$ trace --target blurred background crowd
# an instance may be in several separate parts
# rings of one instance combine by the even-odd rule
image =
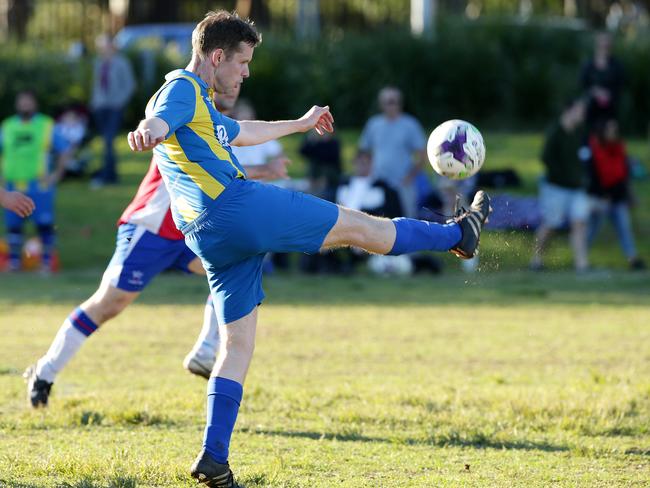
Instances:
[[[645,270],[650,240],[650,209],[640,191],[647,186],[650,127],[650,26],[648,2],[627,0],[289,0],[183,1],[149,0],[0,0],[0,97],[2,185],[9,191],[25,192],[35,199],[37,210],[32,217],[35,232],[17,215],[7,211],[4,216],[5,239],[0,243],[0,269],[7,271],[38,269],[45,273],[86,264],[102,267],[110,257],[114,224],[148,165],[127,152],[122,135],[140,120],[149,95],[160,85],[165,73],[188,63],[192,28],[207,10],[224,8],[254,19],[264,36],[231,116],[239,120],[295,118],[314,102],[331,105],[339,130],[331,137],[311,135],[272,143],[236,155],[244,164],[256,165],[290,157],[290,177],[276,182],[354,208],[389,217],[411,216],[444,222],[453,213],[457,193],[467,202],[480,187],[494,194],[494,212],[488,229],[509,237],[513,231],[523,234],[519,263],[534,272],[549,269],[548,249],[554,235],[571,257],[558,262],[586,274],[612,261],[590,259],[590,248],[598,240],[604,223],[610,223],[600,254],[621,254],[628,270]],[[487,163],[477,176],[457,183],[431,173],[426,156],[427,135],[437,124],[454,117],[472,121],[486,136]],[[447,263],[427,254],[407,257],[365,257],[351,249],[318,256],[269,256],[266,271],[295,270],[312,273],[351,273],[365,267],[378,274],[439,273]],[[475,271],[481,263],[476,259],[464,264],[465,271]],[[491,248],[507,249],[508,240],[497,238]],[[491,164],[494,151],[499,155],[498,164]],[[634,151],[628,150],[627,139],[634,141]],[[22,183],[38,179],[34,188]]]

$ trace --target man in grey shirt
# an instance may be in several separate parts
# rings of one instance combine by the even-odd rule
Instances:
[[[94,177],[92,183],[96,187],[117,182],[116,159],[113,147],[113,141],[121,126],[123,111],[135,89],[135,81],[130,63],[125,57],[117,53],[114,47],[112,39],[105,34],[97,38],[97,47],[99,55],[94,64],[91,106],[98,131],[104,142],[105,147],[102,167]]]
[[[378,101],[382,112],[370,118],[366,124],[361,135],[359,146],[360,151],[372,160],[372,171],[371,175],[374,179],[385,181],[399,193],[404,216],[417,217],[417,195],[415,183],[416,176],[421,170],[426,159],[426,141],[425,134],[421,125],[413,116],[403,113],[402,95],[399,89],[392,87],[385,87],[379,92]]]

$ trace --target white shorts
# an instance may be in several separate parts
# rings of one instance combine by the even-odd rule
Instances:
[[[543,224],[550,228],[555,229],[559,228],[567,223],[586,222],[589,216],[590,210],[590,203],[589,198],[584,190],[565,188],[544,181],[540,183],[539,201],[542,220]]]

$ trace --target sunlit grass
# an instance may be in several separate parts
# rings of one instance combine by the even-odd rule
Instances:
[[[646,349],[650,336],[650,285],[646,274],[613,273],[606,283],[559,272],[548,275],[482,272],[476,275],[402,279],[272,277],[265,282],[269,301],[261,308],[257,347],[233,441],[231,463],[245,487],[585,486],[644,486],[650,467],[650,358]],[[206,286],[202,278],[174,275],[160,276],[139,301],[92,338],[57,380],[49,410],[35,412],[26,408],[21,370],[44,352],[65,315],[94,288],[96,276],[90,273],[65,274],[48,281],[15,275],[0,281],[0,486],[192,486],[187,470],[202,441],[205,380],[188,376],[179,364],[199,329]]]

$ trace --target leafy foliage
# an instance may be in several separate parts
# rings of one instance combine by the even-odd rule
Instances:
[[[251,68],[251,78],[245,82],[243,95],[253,101],[260,117],[273,119],[298,116],[313,103],[330,104],[336,113],[339,126],[360,126],[375,109],[376,92],[386,84],[396,85],[404,90],[407,109],[429,126],[452,117],[468,118],[486,128],[540,128],[546,125],[566,98],[578,94],[579,69],[590,53],[591,35],[586,31],[535,23],[518,24],[490,17],[479,22],[449,20],[441,24],[436,39],[413,38],[408,32],[393,29],[364,35],[331,32],[317,43],[297,43],[287,36],[268,36],[257,50]],[[15,92],[26,85],[35,84],[45,111],[51,111],[58,105],[70,99],[88,100],[91,59],[67,62],[61,51],[8,47],[0,50],[0,116],[7,116],[11,111]],[[627,88],[623,100],[622,118],[626,129],[639,133],[645,133],[650,109],[650,72],[647,68],[650,57],[650,39],[639,35],[634,38],[620,41],[617,53],[627,69]],[[164,73],[186,62],[163,54],[134,53],[130,55],[141,83],[127,113],[126,125],[137,124],[148,98],[162,80]]]

